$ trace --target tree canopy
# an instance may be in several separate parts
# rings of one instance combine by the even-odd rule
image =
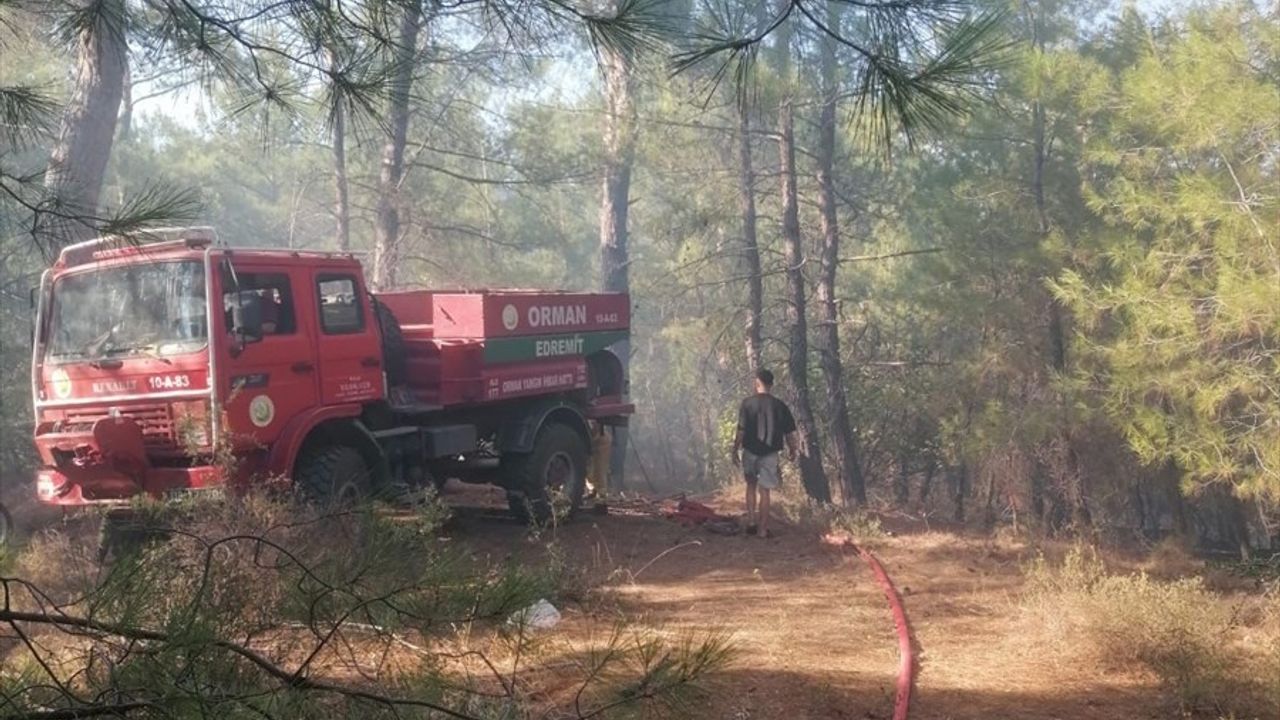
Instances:
[[[1027,520],[1053,530],[1121,524],[1159,533],[1181,516],[1207,539],[1231,543],[1213,521],[1224,490],[1249,506],[1253,537],[1273,532],[1280,492],[1280,253],[1280,36],[1276,11],[1245,2],[1153,12],[1092,0],[1054,0],[978,6],[956,2],[626,2],[598,6],[548,2],[294,4],[111,3],[0,5],[0,170],[3,260],[4,463],[29,468],[27,291],[44,262],[31,243],[41,213],[79,217],[99,233],[197,217],[233,244],[353,250],[373,269],[386,208],[395,207],[393,277],[400,286],[599,286],[604,178],[629,162],[625,203],[629,254],[622,260],[635,306],[631,387],[639,408],[628,477],[635,485],[710,484],[726,476],[734,402],[757,363],[780,369],[782,392],[812,385],[814,478],[837,477],[835,500],[857,503],[860,476],[869,501],[943,510],[965,520]],[[77,46],[93,28],[122,33],[128,59],[97,208],[63,204],[45,178],[65,108],[75,104]],[[395,87],[405,92],[399,176],[385,173]],[[407,45],[401,22],[413,12],[421,28]],[[338,166],[346,184],[344,205],[334,200]]]

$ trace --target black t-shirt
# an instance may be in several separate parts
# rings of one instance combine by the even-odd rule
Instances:
[[[796,430],[794,418],[786,404],[770,394],[757,394],[745,399],[740,407],[738,421],[738,435],[741,440],[743,448],[755,455],[760,456],[776,453],[783,449],[785,436]]]

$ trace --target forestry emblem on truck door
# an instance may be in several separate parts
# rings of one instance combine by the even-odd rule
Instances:
[[[519,325],[519,314],[514,305],[507,304],[502,311],[502,321],[505,328],[509,331],[513,330]]]
[[[53,390],[55,395],[60,399],[64,399],[70,396],[72,389],[72,383],[66,371],[60,368],[53,370],[50,377]]]
[[[258,427],[266,427],[273,421],[275,409],[273,402],[267,395],[259,395],[252,400],[249,407],[249,416],[254,425]]]

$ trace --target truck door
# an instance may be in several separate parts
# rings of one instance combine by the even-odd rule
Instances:
[[[362,282],[355,271],[343,269],[326,269],[314,272],[312,292],[319,327],[316,335],[317,353],[320,360],[319,389],[321,403],[326,404],[361,402],[382,398],[384,394],[383,368],[380,338]]]
[[[261,297],[263,338],[239,346],[231,340],[220,343],[217,360],[220,397],[227,415],[227,423],[232,433],[241,436],[251,435],[260,446],[270,446],[288,421],[318,403],[318,371],[311,337],[316,331],[307,324],[307,313],[298,311],[309,295],[310,277],[306,271],[287,267],[239,263],[234,265],[234,278],[222,278],[222,295],[214,306],[222,309],[220,321],[225,339],[230,337],[229,313],[237,293],[252,293]]]

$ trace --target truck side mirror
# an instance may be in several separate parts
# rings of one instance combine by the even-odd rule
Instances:
[[[238,345],[243,345],[261,341],[263,337],[262,300],[261,296],[255,292],[237,292],[232,309],[232,333]]]

